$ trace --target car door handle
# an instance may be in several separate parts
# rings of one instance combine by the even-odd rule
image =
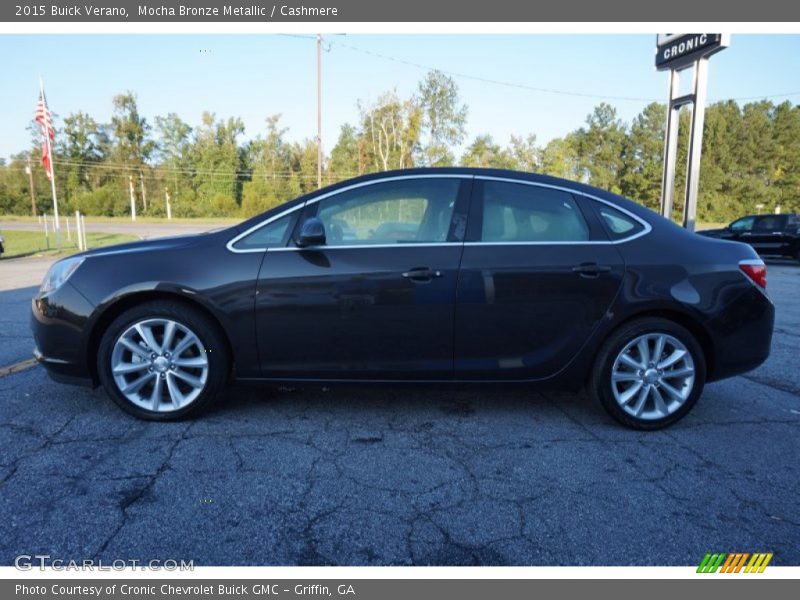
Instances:
[[[611,272],[611,267],[606,265],[599,265],[595,263],[583,263],[572,268],[573,272],[579,273],[582,277],[596,277],[603,273]]]
[[[442,272],[438,270],[433,270],[427,267],[416,267],[402,273],[402,277],[417,282],[422,282],[429,281],[434,278],[438,278],[443,276]]]

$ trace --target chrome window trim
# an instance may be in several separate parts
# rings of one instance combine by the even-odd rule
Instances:
[[[235,249],[234,244],[251,233],[295,211],[337,194],[379,183],[413,179],[473,179],[487,181],[495,181],[547,188],[561,191],[574,195],[578,195],[606,205],[630,217],[644,227],[641,232],[618,240],[558,241],[462,242],[452,242],[393,244],[359,244],[321,247],[327,250],[338,249],[349,249],[399,247],[426,247],[455,245],[476,246],[575,245],[615,245],[629,242],[649,234],[653,227],[644,219],[624,208],[610,201],[588,193],[567,187],[520,179],[458,173],[443,174],[427,174],[392,176],[357,183],[320,195],[279,213],[247,229],[230,240],[226,245],[227,249],[234,253],[259,253],[273,251],[292,251],[307,250],[313,248],[283,247],[270,247],[247,249]]]
[[[407,248],[430,247],[453,246],[462,246],[465,242],[422,242],[419,243],[373,244],[333,245],[298,247],[274,247],[265,249],[269,252],[302,251],[307,250],[327,250],[352,249],[375,248]]]
[[[280,247],[249,249],[237,249],[233,247],[234,244],[251,233],[292,212],[298,210],[332,196],[362,187],[392,181],[415,179],[471,179],[476,177],[472,174],[427,174],[392,176],[360,182],[319,195],[265,220],[247,229],[230,240],[226,245],[227,249],[234,253],[250,253],[280,250],[300,250],[300,248],[286,247]],[[326,249],[336,247],[342,248],[346,246],[325,246]],[[378,245],[363,245],[363,247],[378,247]],[[411,246],[420,246],[424,244],[407,244]],[[352,248],[361,246],[355,245],[346,247]],[[396,247],[396,244],[387,246]],[[448,244],[446,241],[440,244]],[[429,245],[440,245],[438,244],[425,244]]]

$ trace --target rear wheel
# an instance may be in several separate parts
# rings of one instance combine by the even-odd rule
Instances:
[[[705,361],[701,347],[689,331],[674,322],[660,318],[643,318],[628,323],[612,334],[600,350],[591,376],[591,391],[611,416],[623,424],[636,429],[656,429],[668,426],[686,415],[698,400],[705,383]]]
[[[97,368],[100,380],[110,397],[125,411],[142,419],[162,421],[177,420],[197,413],[210,405],[223,389],[229,369],[229,359],[224,339],[217,326],[204,314],[191,306],[176,302],[156,301],[142,304],[125,312],[115,319],[103,335],[99,348]]]

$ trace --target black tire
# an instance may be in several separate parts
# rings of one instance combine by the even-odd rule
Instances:
[[[97,355],[97,372],[101,383],[112,400],[126,412],[138,418],[153,421],[175,421],[195,416],[212,405],[226,385],[230,368],[230,358],[225,338],[218,325],[202,312],[189,304],[176,301],[158,300],[143,303],[132,308],[119,315],[108,327],[102,336]],[[112,372],[112,352],[119,337],[134,324],[144,319],[170,319],[190,329],[204,346],[208,369],[205,383],[200,394],[185,406],[168,412],[159,412],[142,408],[129,399],[121,392],[114,379]]]
[[[676,323],[667,319],[655,317],[645,317],[628,322],[613,332],[600,348],[589,380],[589,392],[615,420],[628,427],[641,430],[654,430],[666,427],[676,422],[685,416],[697,402],[703,390],[706,374],[706,364],[704,354],[700,345],[692,334],[687,329]],[[655,334],[663,333],[675,338],[683,344],[689,352],[694,363],[694,382],[692,390],[683,404],[672,413],[662,418],[652,419],[639,418],[626,412],[617,401],[612,390],[612,369],[617,357],[629,343],[644,334]]]

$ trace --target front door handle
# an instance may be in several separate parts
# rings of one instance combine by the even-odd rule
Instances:
[[[427,282],[434,278],[442,277],[442,272],[438,270],[434,270],[427,267],[416,267],[402,273],[402,277],[417,282]]]
[[[572,268],[573,272],[579,273],[582,277],[597,277],[602,273],[606,273],[611,271],[611,267],[606,265],[599,265],[595,263],[583,263]]]

